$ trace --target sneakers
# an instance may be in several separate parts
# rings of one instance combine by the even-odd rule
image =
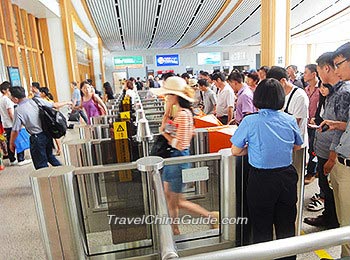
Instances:
[[[311,201],[314,201],[322,199],[323,198],[321,198],[319,193],[315,193],[311,198]]]
[[[18,164],[18,161],[16,160],[12,162],[11,161],[9,165],[12,166],[14,166]]]
[[[5,168],[5,166],[4,165],[0,165],[0,171],[4,170]]]
[[[307,207],[308,210],[311,211],[318,211],[323,209],[324,207],[324,200],[322,199],[318,199],[320,200],[314,200],[309,203]]]
[[[323,216],[325,215],[320,215],[316,217],[307,217],[303,219],[304,223],[305,223],[312,226],[321,227],[325,227],[327,226],[327,222],[325,217]]]
[[[30,159],[25,159],[25,160],[18,162],[18,166],[21,166],[26,165],[31,163],[33,161]]]

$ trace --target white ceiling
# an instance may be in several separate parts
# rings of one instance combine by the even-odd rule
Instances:
[[[237,7],[237,0],[85,0],[89,9],[98,31],[106,47],[111,51],[136,50],[181,48],[199,46],[203,47],[210,46],[255,45],[260,43],[261,11],[261,0],[243,0]],[[295,35],[337,14],[350,6],[350,0],[291,0],[291,36]]]

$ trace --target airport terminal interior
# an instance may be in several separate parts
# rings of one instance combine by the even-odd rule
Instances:
[[[291,259],[306,260],[329,259],[350,259],[350,205],[341,201],[350,201],[348,189],[335,186],[336,168],[350,175],[350,154],[341,153],[340,145],[349,148],[349,126],[350,86],[350,55],[350,0],[18,0],[0,0],[0,245],[0,259],[189,259]],[[274,125],[265,120],[274,121],[277,114],[283,119]],[[336,120],[344,124],[344,128],[331,127]]]

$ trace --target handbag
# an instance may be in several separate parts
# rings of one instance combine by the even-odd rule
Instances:
[[[77,108],[76,110],[72,110],[70,114],[69,115],[68,121],[72,121],[79,122],[80,120],[80,112]]]
[[[98,110],[100,115],[106,115],[107,113],[104,108],[104,107],[100,105],[98,101],[96,100],[94,94],[92,97],[94,103]]]
[[[154,143],[152,147],[150,155],[153,156],[158,156],[164,158],[170,158],[171,156],[171,151],[172,147],[169,145],[167,140],[164,136],[160,134],[161,135],[156,136],[154,140]]]
[[[16,152],[19,153],[25,150],[30,148],[30,136],[28,132],[27,132],[25,128],[22,128],[19,133],[15,141]]]

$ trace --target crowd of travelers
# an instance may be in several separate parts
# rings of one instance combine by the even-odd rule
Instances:
[[[193,132],[193,108],[199,108],[205,115],[214,115],[222,125],[237,125],[238,127],[231,139],[233,155],[247,156],[249,164],[249,176],[247,186],[247,198],[254,243],[273,240],[273,229],[277,238],[295,236],[295,229],[298,174],[292,163],[292,152],[305,148],[308,154],[306,168],[305,185],[310,184],[317,176],[320,191],[312,197],[307,209],[311,211],[325,210],[317,218],[305,218],[304,222],[310,225],[331,228],[350,225],[350,139],[349,118],[350,96],[350,45],[348,41],[333,52],[322,53],[313,64],[306,65],[300,74],[296,65],[290,65],[285,68],[277,66],[262,66],[256,70],[242,71],[234,70],[228,74],[218,71],[211,74],[206,71],[200,71],[197,75],[168,73],[158,77],[149,76],[144,82],[139,78],[131,78],[123,82],[124,91],[133,101],[136,91],[147,90],[156,95],[164,95],[168,104],[160,131],[172,147],[172,157],[189,155],[188,151]],[[91,80],[85,80],[80,83],[71,82],[72,100],[64,102],[55,102],[48,88],[43,87],[37,82],[32,82],[29,97],[22,86],[12,86],[7,80],[1,84],[0,111],[2,126],[2,133],[6,138],[6,145],[1,145],[0,155],[7,156],[10,166],[21,166],[33,162],[35,169],[62,164],[53,153],[53,147],[60,155],[60,144],[58,140],[54,146],[53,138],[42,129],[37,101],[41,104],[58,109],[63,106],[69,106],[77,114],[80,121],[91,124],[91,117],[101,115],[107,111],[105,101],[116,98],[112,86],[107,81],[103,85],[103,93],[94,87]],[[188,168],[186,164],[165,167],[163,175],[164,187],[171,216],[178,216],[180,207],[210,218],[218,217],[217,212],[211,212],[185,199],[182,194],[182,170]],[[29,135],[29,145],[31,160],[24,157],[24,150],[19,151],[15,141],[23,128]],[[166,132],[166,125],[169,118],[175,121],[179,127],[173,132]],[[350,245],[345,243],[342,247],[342,256],[350,256]],[[172,226],[175,235],[180,233],[178,226]],[[0,170],[4,170],[3,157],[0,161]],[[284,259],[295,259],[294,255]]]

